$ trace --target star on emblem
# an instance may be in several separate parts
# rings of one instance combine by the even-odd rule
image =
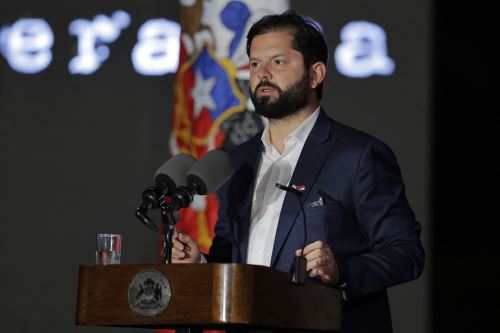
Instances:
[[[210,110],[214,110],[216,108],[216,104],[211,95],[211,92],[216,82],[216,77],[204,79],[201,71],[195,71],[196,78],[195,85],[192,90],[191,95],[193,99],[194,103],[194,109],[193,111],[195,119],[198,119],[203,108],[205,107]]]

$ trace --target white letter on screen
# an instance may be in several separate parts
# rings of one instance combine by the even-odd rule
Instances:
[[[349,22],[340,32],[341,42],[335,50],[335,60],[338,71],[345,76],[360,78],[378,74],[381,75],[389,75],[393,73],[395,68],[394,61],[387,56],[386,34],[384,30],[376,24],[364,21]]]
[[[29,18],[31,19],[20,19],[14,23],[11,27],[5,27],[0,30],[0,51],[4,56],[11,67],[16,71],[27,74],[33,74],[44,70],[50,63],[52,59],[52,55],[51,48],[54,42],[54,36],[50,27],[46,21],[42,19]]]
[[[93,20],[77,19],[71,22],[69,26],[69,34],[77,36],[78,42],[78,53],[70,62],[68,66],[70,73],[88,75],[96,71],[109,56],[110,50],[104,43],[108,44],[114,42],[120,35],[121,31],[130,24],[130,17],[125,11],[116,11],[110,17],[103,15],[96,15]]]
[[[152,19],[145,22],[140,28],[138,32],[138,41],[134,47],[132,53],[132,62],[135,69],[138,73],[145,75],[157,76],[176,72],[179,61],[180,41],[181,29],[178,23],[162,18],[158,19]]]

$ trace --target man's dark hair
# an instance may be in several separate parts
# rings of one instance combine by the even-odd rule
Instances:
[[[298,51],[302,54],[304,61],[304,66],[307,71],[314,62],[320,61],[327,65],[328,57],[328,48],[325,40],[317,24],[312,19],[298,15],[292,10],[288,10],[283,13],[278,15],[269,15],[265,16],[255,23],[250,29],[247,35],[247,53],[250,57],[250,48],[254,37],[271,32],[282,31],[290,31],[293,37],[292,44],[292,48]],[[323,87],[323,82],[317,88],[317,98],[321,99]]]

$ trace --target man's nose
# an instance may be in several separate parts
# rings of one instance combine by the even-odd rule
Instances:
[[[261,65],[257,73],[257,76],[259,80],[271,80],[272,78],[272,74],[271,72],[265,64]]]

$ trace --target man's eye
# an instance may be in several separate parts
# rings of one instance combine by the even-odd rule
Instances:
[[[256,68],[258,65],[258,63],[256,62],[251,62],[250,65],[251,67]]]
[[[276,65],[280,65],[284,64],[284,61],[280,59],[275,59],[274,62]]]

